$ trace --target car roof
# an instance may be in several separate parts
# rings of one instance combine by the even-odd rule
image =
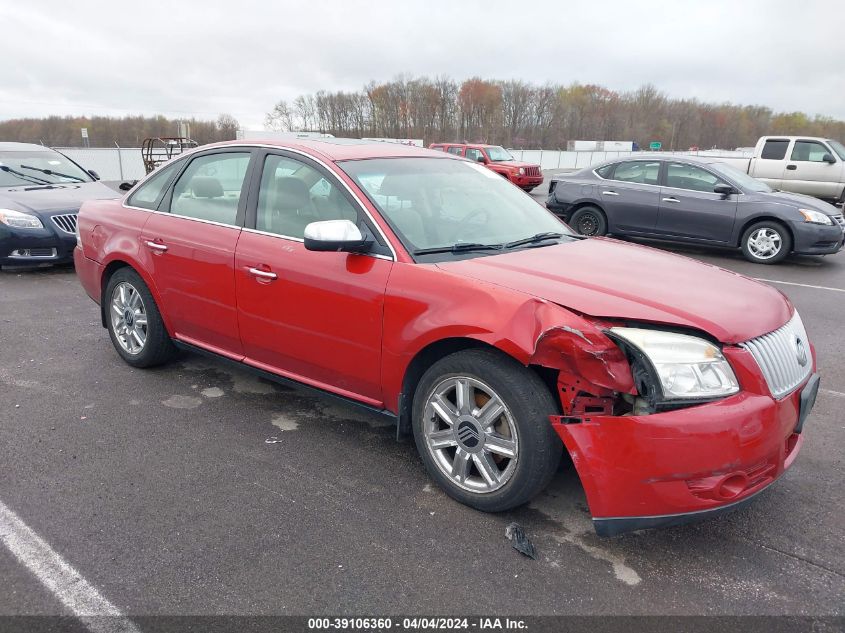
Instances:
[[[254,146],[296,150],[309,154],[317,154],[332,161],[355,160],[378,158],[411,157],[426,157],[460,159],[439,151],[398,143],[374,141],[366,141],[359,139],[337,138],[320,138],[316,139],[254,139],[224,142],[201,146],[198,150],[220,147],[233,146]]]
[[[39,144],[12,142],[0,142],[0,152],[27,151],[55,151],[50,148]]]
[[[706,165],[720,162],[719,157],[711,156],[673,155],[668,155],[663,153],[637,152],[630,155],[618,157],[614,159],[605,161],[601,163],[587,167],[585,170],[593,170],[607,165],[625,162],[647,160],[660,160],[669,161],[688,162],[692,164]],[[739,159],[744,157],[735,157]]]

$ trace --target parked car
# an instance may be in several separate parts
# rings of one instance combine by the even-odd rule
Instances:
[[[814,137],[788,136],[764,136],[759,139],[750,158],[715,158],[714,160],[726,162],[751,176],[764,182],[774,189],[804,194],[841,203],[845,202],[845,146],[837,140]]]
[[[51,149],[39,145],[19,143],[0,143],[0,266],[52,264],[72,261],[75,238],[77,212],[82,202],[91,199],[116,198],[116,192],[99,182],[95,172],[87,171],[65,156]]]
[[[565,446],[582,481],[597,532],[604,535],[697,519],[737,507],[774,482],[795,460],[819,384],[814,351],[798,313],[783,294],[762,283],[676,255],[604,238],[583,239],[540,205],[480,165],[444,153],[393,144],[327,139],[257,144],[237,141],[202,147],[160,168],[121,200],[88,201],[81,208],[75,258],[79,280],[96,303],[118,355],[132,367],[149,367],[169,361],[178,349],[198,350],[280,381],[294,381],[391,417],[399,433],[411,431],[429,475],[452,497],[482,511],[502,511],[527,502],[550,482]]]
[[[544,181],[540,165],[515,160],[507,150],[499,146],[480,144],[450,143],[434,143],[429,146],[430,148],[466,158],[485,165],[494,172],[504,177],[528,193]]]
[[[670,156],[671,157],[622,158],[551,179],[547,207],[563,218],[580,234],[591,236],[610,234],[641,237],[741,249],[747,259],[758,264],[775,264],[791,253],[821,255],[836,253],[842,248],[845,229],[842,213],[834,206],[809,196],[772,190],[769,186],[723,163],[701,158]]]

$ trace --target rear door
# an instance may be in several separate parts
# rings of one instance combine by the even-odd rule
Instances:
[[[304,229],[311,221],[349,219],[377,240],[382,239],[347,189],[324,167],[299,155],[279,151],[262,156],[253,179],[247,225],[237,245],[235,273],[239,323],[246,363],[380,407],[382,398],[380,382],[383,304],[388,276],[394,259],[386,245],[376,246],[373,254],[307,251],[303,245]]]
[[[242,195],[252,156],[250,150],[232,149],[213,151],[195,156],[180,175],[159,206],[159,212],[152,214],[142,231],[141,246],[150,252],[151,272],[168,314],[174,337],[232,358],[241,358],[243,353],[239,335],[235,300],[234,269],[235,248],[238,241],[245,212],[246,195]]]
[[[737,210],[738,198],[736,194],[725,197],[712,191],[717,184],[727,184],[715,174],[700,166],[687,163],[667,161],[661,194],[657,230],[661,235],[719,242],[726,242],[730,240]]]
[[[819,141],[797,139],[794,143],[783,176],[782,189],[789,191],[826,198],[834,198],[838,196],[843,174],[843,163],[827,145]],[[829,154],[836,162],[828,163],[823,160],[824,154]]]
[[[661,167],[661,160],[634,160],[617,163],[609,174],[607,180],[602,179],[598,187],[599,197],[608,219],[608,231],[615,232],[650,233],[654,231],[658,216],[660,189],[659,184],[659,175]]]
[[[764,143],[759,156],[755,156],[751,161],[749,175],[764,182],[774,189],[781,189],[782,181],[786,164],[786,157],[791,145],[790,139],[769,138]]]

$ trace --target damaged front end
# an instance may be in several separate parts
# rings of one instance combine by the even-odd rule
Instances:
[[[539,334],[530,364],[557,370],[557,388],[562,414],[549,417],[553,427],[563,441],[582,482],[597,533],[605,537],[636,529],[678,524],[737,507],[771,483],[793,462],[802,440],[794,431],[800,405],[797,392],[780,401],[773,400],[751,356],[738,346],[722,346],[703,334],[582,318],[582,326],[554,326]]]

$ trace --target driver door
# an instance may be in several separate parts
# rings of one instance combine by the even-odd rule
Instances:
[[[246,363],[375,406],[383,406],[380,382],[383,303],[388,276],[394,262],[388,251],[377,244],[373,254],[353,254],[338,252],[315,252],[306,250],[303,243],[305,225],[317,220],[350,219],[371,236],[376,235],[354,200],[336,178],[319,165],[294,154],[269,152],[260,159],[252,181],[246,224],[235,253],[235,282],[239,324]]]

